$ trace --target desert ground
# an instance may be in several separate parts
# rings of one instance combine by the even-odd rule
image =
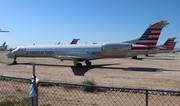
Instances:
[[[32,68],[33,70],[32,63],[36,64],[35,65],[36,75],[40,80],[60,82],[76,83],[80,83],[86,79],[91,79],[95,81],[97,85],[104,86],[122,87],[139,88],[159,89],[168,90],[180,90],[180,54],[165,53],[163,54],[153,54],[148,57],[144,56],[138,56],[138,59],[124,58],[112,58],[106,59],[92,60],[92,66],[88,67],[87,68],[83,62],[83,67],[79,68],[74,67],[72,61],[65,61],[61,62],[60,60],[51,58],[17,58],[18,65],[13,65],[11,64],[13,60],[6,57],[7,51],[0,51],[0,75],[27,78],[32,78]]]

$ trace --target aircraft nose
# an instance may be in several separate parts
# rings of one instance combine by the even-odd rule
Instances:
[[[11,50],[7,55],[8,58],[14,58],[14,56]]]

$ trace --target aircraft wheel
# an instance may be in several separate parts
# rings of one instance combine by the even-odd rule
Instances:
[[[133,56],[132,59],[137,59],[137,56]]]
[[[17,57],[14,57],[14,60],[12,64],[17,64],[17,60],[16,62]]]
[[[13,61],[12,65],[13,64],[17,64],[17,61]]]
[[[85,62],[87,66],[91,66],[92,63],[90,62]]]
[[[145,56],[149,56],[147,53]]]
[[[77,63],[76,66],[76,67],[80,68],[78,67],[82,67],[82,64],[81,63]]]

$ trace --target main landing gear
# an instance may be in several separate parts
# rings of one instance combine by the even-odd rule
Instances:
[[[149,56],[147,53],[145,56]]]
[[[12,64],[17,64],[17,60],[16,62],[17,57],[14,57],[14,60]]]
[[[80,62],[78,60],[74,60],[74,66],[79,67],[77,68],[82,67],[82,63],[78,63]],[[85,61],[86,66],[91,66],[92,63],[88,60]]]
[[[92,63],[88,60],[86,61],[85,62],[86,66],[91,66]]]
[[[132,59],[137,59],[137,56],[133,56]]]

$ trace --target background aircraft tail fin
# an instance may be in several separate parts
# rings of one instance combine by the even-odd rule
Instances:
[[[73,39],[70,44],[77,44],[78,40],[81,40],[79,39]]]
[[[163,46],[172,45],[173,45],[175,39],[178,39],[175,37],[171,38],[168,38],[164,44],[163,45]]]
[[[5,47],[6,42],[5,41],[2,45],[2,47]]]
[[[158,22],[154,23],[156,24],[149,25],[149,26],[143,34],[137,41],[135,44],[145,45],[150,46],[156,46],[158,40],[162,30],[165,26],[169,24],[167,21],[162,21]]]
[[[161,46],[164,47],[170,50],[174,48],[173,46],[175,45],[174,42],[174,40],[177,38],[175,37],[167,39],[165,43]]]

